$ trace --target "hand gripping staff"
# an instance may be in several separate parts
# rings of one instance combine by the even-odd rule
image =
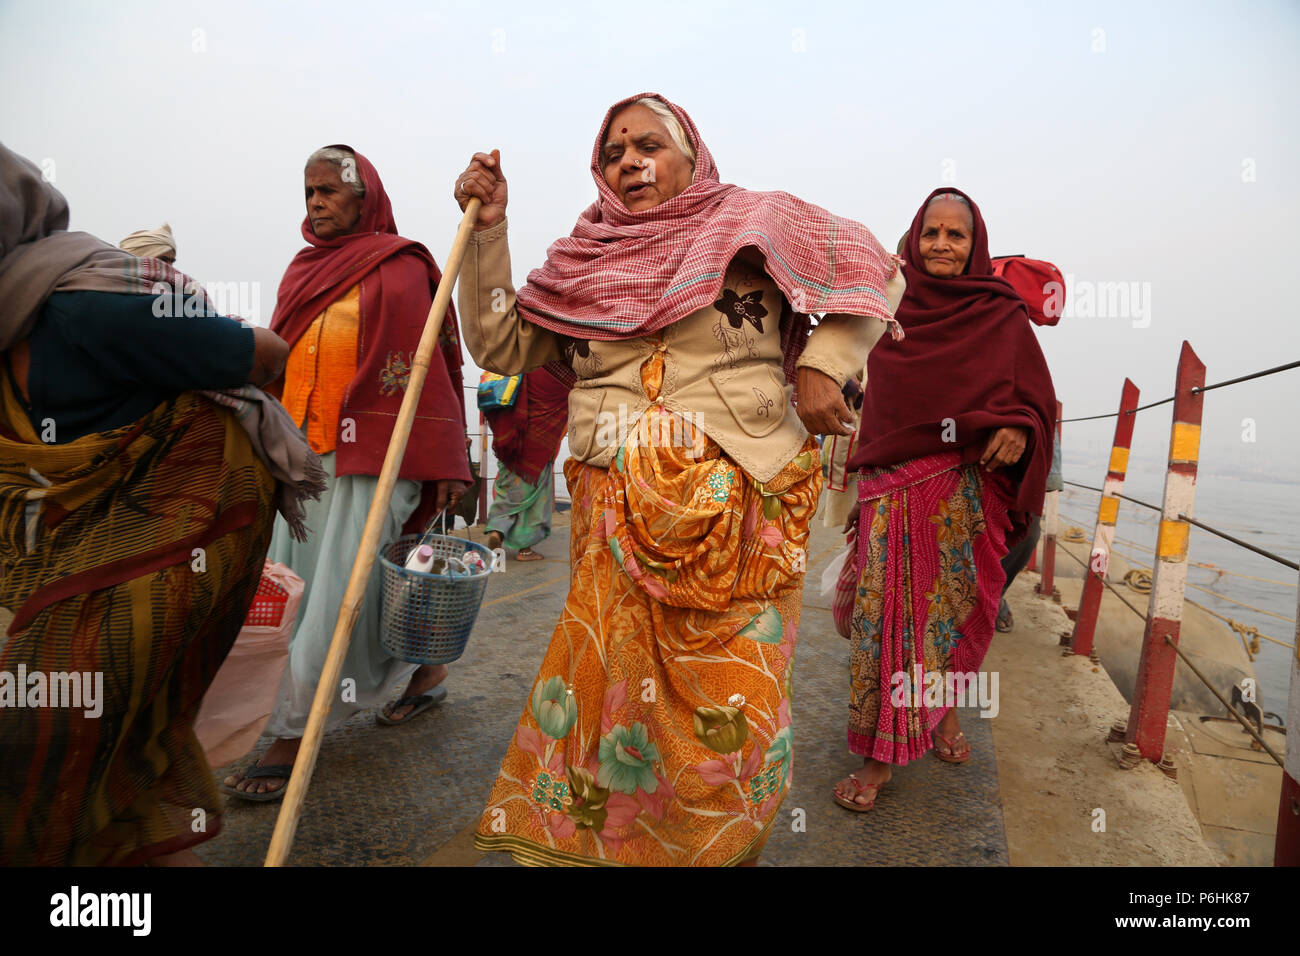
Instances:
[[[370,508],[330,645],[311,708],[306,729],[275,826],[265,863],[269,868],[285,863],[295,834],[307,788],[314,769],[326,721],[378,549],[379,540],[422,391],[449,301],[481,203],[478,198],[470,198],[450,251],[427,318]]]

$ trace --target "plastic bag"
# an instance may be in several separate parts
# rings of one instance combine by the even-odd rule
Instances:
[[[842,552],[832,559],[823,573],[821,580],[820,596],[824,598],[831,597],[835,591],[837,583],[845,562],[853,551],[850,545]]]

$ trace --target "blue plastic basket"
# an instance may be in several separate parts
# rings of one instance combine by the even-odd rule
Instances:
[[[483,545],[464,539],[442,535],[406,535],[389,545],[380,556],[382,581],[381,624],[380,643],[394,656],[411,663],[438,664],[454,661],[463,654],[482,602],[493,562],[493,553]],[[419,543],[431,546],[436,558],[460,558],[468,551],[478,552],[483,558],[487,570],[460,577],[430,574],[406,569],[404,565],[408,555]]]

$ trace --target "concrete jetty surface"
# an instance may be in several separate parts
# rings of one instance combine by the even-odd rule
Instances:
[[[793,678],[794,781],[761,862],[781,866],[943,865],[1217,865],[1224,859],[1207,845],[1179,785],[1150,765],[1122,772],[1104,735],[1112,722],[1126,716],[1129,707],[1102,668],[1078,657],[1062,657],[1058,636],[1070,626],[1061,607],[1032,593],[1039,576],[1024,573],[1009,592],[1017,627],[995,638],[983,668],[999,673],[999,712],[990,720],[967,708],[960,715],[974,755],[965,765],[951,765],[929,756],[896,770],[871,813],[851,813],[831,801],[832,785],[861,763],[846,751],[848,644],[835,633],[827,600],[819,596],[821,572],[842,546],[842,537],[815,522]],[[289,861],[291,865],[375,866],[388,865],[473,866],[511,865],[509,856],[475,851],[471,838],[562,605],[568,584],[567,513],[560,513],[552,537],[538,546],[546,561],[509,564],[507,573],[493,576],[466,655],[450,666],[447,700],[403,727],[379,727],[367,711],[324,739]],[[222,832],[197,851],[209,865],[261,865],[280,804],[255,804],[229,798]]]

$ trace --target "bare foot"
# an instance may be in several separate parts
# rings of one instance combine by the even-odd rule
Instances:
[[[242,770],[225,777],[224,784],[241,792],[264,793],[274,792],[287,785],[288,779],[268,777],[246,778]],[[300,738],[277,738],[257,762],[257,766],[280,765],[293,765],[301,742]]]
[[[503,537],[500,532],[494,531],[490,531],[487,535],[487,547],[491,550],[495,551],[502,547]]]
[[[426,693],[445,679],[448,673],[446,665],[422,665],[413,673],[405,691],[401,694],[402,698],[419,696]],[[403,706],[384,710],[384,715],[393,720],[400,721],[414,708],[408,704]]]
[[[886,763],[867,758],[860,769],[854,771],[853,775],[845,778],[837,784],[834,791],[836,796],[862,807],[869,807],[874,803],[878,789],[892,778],[892,768]]]

